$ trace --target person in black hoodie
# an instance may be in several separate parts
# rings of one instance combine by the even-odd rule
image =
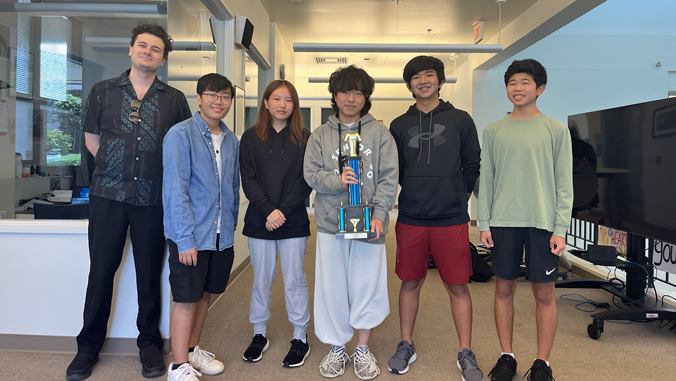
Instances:
[[[290,349],[283,362],[283,366],[292,368],[302,366],[310,351],[306,333],[310,318],[308,289],[304,269],[304,259],[310,228],[305,202],[311,191],[303,176],[303,162],[309,131],[303,127],[298,95],[294,86],[289,81],[275,80],[268,85],[263,95],[263,103],[259,109],[256,125],[243,133],[240,145],[240,168],[243,190],[250,203],[245,214],[243,233],[247,237],[254,274],[250,310],[250,321],[254,327],[254,338],[242,357],[247,362],[258,362],[270,345],[266,336],[266,324],[270,317],[269,309],[278,251],[284,280],[286,305],[289,320],[295,327]]]
[[[410,363],[416,360],[415,347],[412,339],[413,329],[418,309],[420,290],[425,280],[429,255],[432,254],[451,302],[451,308],[459,340],[458,366],[465,381],[480,381],[484,379],[471,349],[472,303],[467,284],[472,271],[468,232],[468,200],[479,174],[480,151],[475,124],[467,112],[455,108],[438,97],[445,78],[443,62],[432,56],[417,56],[405,65],[403,77],[416,102],[407,111],[392,122],[390,130],[397,144],[399,160],[399,182],[402,188],[399,197],[399,216],[395,227],[397,244],[396,273],[402,281],[399,298],[401,339],[395,354],[388,364],[388,369],[395,374],[407,373]]]

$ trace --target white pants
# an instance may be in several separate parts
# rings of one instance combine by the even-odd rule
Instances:
[[[325,344],[343,345],[351,340],[355,329],[371,329],[383,322],[390,312],[387,285],[387,258],[384,244],[372,244],[354,240],[335,239],[335,235],[317,232],[314,306],[314,324],[316,336]]]
[[[254,334],[266,334],[266,324],[270,317],[269,311],[271,296],[271,288],[275,277],[277,254],[279,252],[280,261],[284,283],[286,306],[289,321],[294,325],[294,339],[305,340],[310,317],[309,308],[309,300],[306,276],[304,272],[304,260],[306,249],[307,237],[276,240],[268,240],[248,238],[248,245],[250,252],[251,263],[254,270],[254,277],[250,307],[250,321],[254,326]]]

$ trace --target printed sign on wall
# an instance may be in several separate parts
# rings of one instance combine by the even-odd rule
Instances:
[[[657,270],[664,271],[672,274],[676,274],[676,247],[675,245],[662,242],[655,242],[654,250],[653,255],[653,263]]]
[[[609,228],[601,226],[599,226],[598,239],[598,244],[606,246],[613,246],[617,248],[618,253],[626,255],[627,251],[627,233]]]

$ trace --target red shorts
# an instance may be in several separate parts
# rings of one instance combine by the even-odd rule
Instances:
[[[397,222],[395,228],[396,234],[397,248],[395,272],[403,282],[422,279],[426,277],[430,253],[432,254],[441,278],[444,283],[451,284],[463,284],[468,283],[472,274],[472,267],[469,243],[468,224],[449,226],[415,226]]]

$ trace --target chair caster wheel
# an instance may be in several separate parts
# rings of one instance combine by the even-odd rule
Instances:
[[[594,319],[592,323],[588,325],[587,330],[589,337],[595,340],[599,339],[604,329],[603,320],[600,320]]]

